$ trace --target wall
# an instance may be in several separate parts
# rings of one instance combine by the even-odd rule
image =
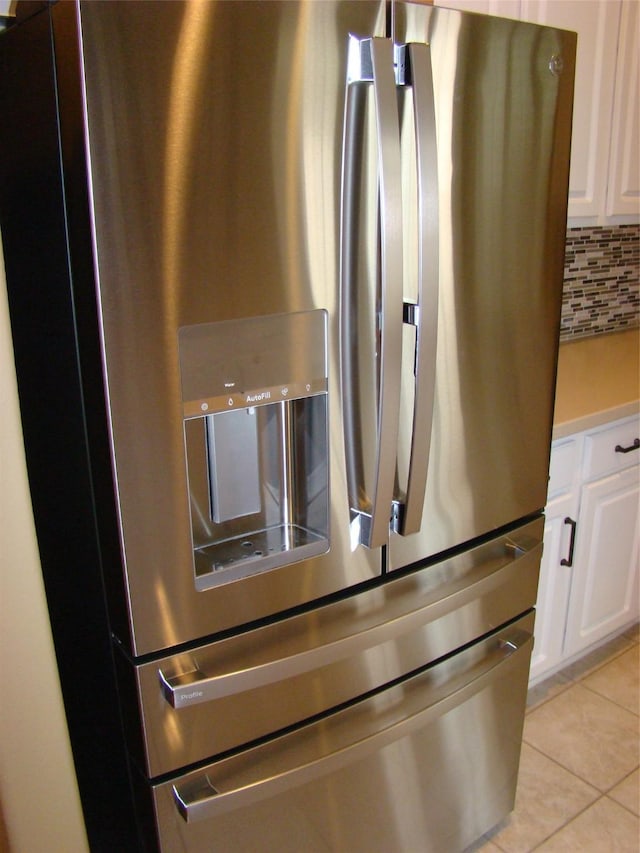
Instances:
[[[601,227],[570,228],[567,232],[561,335],[562,341],[637,327],[640,323],[640,225],[620,225]]]
[[[84,853],[88,850],[72,761],[53,648],[28,490],[7,305],[3,260],[0,252],[0,448],[0,657],[0,799],[5,827],[4,844],[14,853]],[[0,851],[4,840],[0,831]]]

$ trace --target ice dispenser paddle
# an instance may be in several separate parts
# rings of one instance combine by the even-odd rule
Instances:
[[[179,331],[179,344],[186,457],[191,515],[195,584],[201,590],[323,553],[329,549],[329,520],[326,325],[326,311],[318,310],[297,313],[267,316],[182,327]]]

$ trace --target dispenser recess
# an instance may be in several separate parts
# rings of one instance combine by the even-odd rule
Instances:
[[[186,461],[191,517],[195,587],[203,590],[326,552],[329,548],[329,513],[326,325],[326,311],[311,311],[189,326],[179,329],[179,345]]]

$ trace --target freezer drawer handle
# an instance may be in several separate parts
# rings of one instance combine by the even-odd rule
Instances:
[[[442,696],[442,686],[436,688],[439,697],[403,719],[390,722],[386,727],[318,757],[313,757],[303,763],[296,763],[295,755],[286,757],[286,735],[281,749],[276,754],[277,767],[261,767],[259,762],[244,761],[241,779],[234,781],[233,771],[222,772],[217,780],[214,766],[184,782],[171,786],[175,803],[182,818],[188,823],[209,819],[237,808],[249,806],[275,795],[311,782],[350,765],[423,728],[508,674],[524,655],[530,654],[533,638],[530,633],[521,629],[514,628],[491,640],[491,650],[485,659],[477,665],[480,671],[460,687],[460,681],[454,678],[451,691]],[[329,718],[323,724],[330,727],[333,719]],[[509,661],[508,672],[502,665]],[[330,739],[329,728],[324,737]]]
[[[435,103],[430,48],[424,43],[399,46],[397,50],[398,84],[412,87],[413,94],[418,196],[418,305],[405,304],[405,321],[416,327],[415,358],[415,385],[412,435],[406,495],[394,511],[394,530],[404,536],[420,531],[428,471],[435,395],[439,289],[439,227],[438,156],[435,115]]]
[[[193,661],[193,669],[174,675],[158,670],[160,685],[165,700],[177,710],[261,687],[330,665],[367,649],[391,641],[476,600],[503,586],[507,574],[520,571],[524,561],[541,559],[542,542],[533,537],[526,547],[512,544],[507,536],[504,542],[504,553],[478,565],[475,576],[448,589],[439,588],[433,595],[421,599],[412,595],[409,601],[398,600],[393,614],[386,607],[384,621],[377,615],[358,624],[352,620],[342,629],[339,622],[324,636],[315,634],[313,646],[294,646],[289,654],[257,662],[247,658],[236,660],[233,669],[212,674],[204,672]]]
[[[619,444],[615,446],[615,452],[625,454],[631,452],[640,448],[640,438],[635,438],[632,444],[626,447],[619,445]]]
[[[387,543],[393,496],[399,419],[403,307],[402,284],[402,217],[400,133],[392,41],[384,38],[358,39],[352,36],[349,45],[347,88],[344,133],[342,210],[341,225],[341,349],[345,427],[345,441],[351,510],[352,538],[359,544],[375,549]],[[381,302],[378,321],[380,325],[378,339],[379,369],[376,420],[376,455],[370,495],[365,494],[361,446],[356,412],[357,404],[355,391],[358,375],[356,302],[358,254],[357,225],[359,214],[359,199],[356,189],[361,171],[362,122],[365,91],[372,83],[375,106],[379,197]]]

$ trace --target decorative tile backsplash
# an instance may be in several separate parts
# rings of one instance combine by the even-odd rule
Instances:
[[[567,231],[562,314],[560,339],[563,341],[640,326],[640,225],[622,225],[601,227],[572,228]]]

